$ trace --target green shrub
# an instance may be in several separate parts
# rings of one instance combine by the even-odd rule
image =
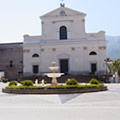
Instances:
[[[65,89],[66,87],[66,85],[58,85],[54,86],[47,86],[46,89]]]
[[[38,86],[26,86],[20,85],[18,86],[7,86],[6,89],[44,89],[44,87]]]
[[[33,82],[30,80],[23,80],[25,81],[21,81],[21,85],[26,86],[33,86]]]
[[[44,80],[44,84],[47,84],[47,81]],[[39,83],[40,85],[42,83],[42,79]]]
[[[9,86],[14,86],[12,85],[17,86],[17,81],[11,81],[9,84]]]
[[[81,85],[77,84],[79,85],[64,85],[50,86],[43,87],[41,86],[25,86],[21,85],[17,86],[7,86],[6,89],[46,89],[44,90],[49,89],[82,89],[91,88],[102,87],[105,85],[101,84],[93,84],[87,85],[89,84],[85,85]]]
[[[77,85],[78,84],[76,79],[72,78],[70,80],[69,78],[66,82],[66,85]]]
[[[93,78],[88,82],[91,84],[100,84],[98,80]]]
[[[7,83],[8,81],[8,79],[3,77],[2,80],[2,82]]]

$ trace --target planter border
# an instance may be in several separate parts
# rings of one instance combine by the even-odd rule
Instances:
[[[45,89],[47,90],[41,89],[4,89],[6,88],[2,89],[2,92],[6,93],[15,94],[68,94],[81,93],[96,92],[109,90],[107,88],[107,86],[103,86],[105,87],[91,88],[85,88],[77,89],[79,88],[69,89]]]

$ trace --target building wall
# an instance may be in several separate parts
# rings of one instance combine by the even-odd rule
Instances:
[[[39,65],[39,74],[45,73],[47,72],[51,72],[48,67],[50,67],[52,61],[56,61],[58,66],[60,66],[59,61],[61,59],[69,59],[69,74],[85,74],[85,73],[89,74],[91,71],[91,63],[96,63],[97,65],[97,71],[95,72],[99,73],[103,71],[105,71],[105,64],[104,60],[106,57],[106,48],[103,43],[99,42],[90,42],[92,43],[86,42],[81,43],[83,44],[70,44],[70,43],[65,44],[61,44],[61,45],[56,43],[55,45],[51,44],[45,44],[41,46],[30,45],[25,48],[30,50],[24,54],[25,57],[24,62],[25,66],[24,73],[26,72],[32,74],[32,65]],[[35,53],[39,54],[39,57],[37,58],[32,58],[32,55]],[[94,51],[98,54],[96,55],[89,55],[91,51]],[[57,71],[60,72],[60,70]]]
[[[24,43],[11,43],[9,44],[0,44],[0,71],[4,71],[5,73],[5,77],[9,79],[16,79],[18,78],[21,73],[22,75],[23,69],[23,49],[22,44]],[[12,65],[10,65],[10,61],[12,61]]]

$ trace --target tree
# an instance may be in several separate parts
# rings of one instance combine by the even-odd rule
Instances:
[[[109,65],[108,66],[109,70],[114,72],[118,72],[118,75],[120,75],[120,60],[116,60],[114,61],[113,62],[113,63]]]

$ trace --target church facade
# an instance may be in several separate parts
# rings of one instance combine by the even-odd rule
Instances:
[[[37,75],[41,75],[47,72],[51,72],[48,67],[50,67],[52,61],[55,61],[59,67],[58,73],[59,72],[63,72],[67,74],[102,74],[104,73],[106,68],[104,59],[106,58],[106,46],[105,33],[104,31],[100,31],[96,33],[86,33],[85,30],[85,18],[86,14],[67,8],[63,5],[57,9],[50,12],[40,17],[41,19],[42,32],[41,36],[36,36],[24,35],[23,50],[23,70],[24,76]]]

